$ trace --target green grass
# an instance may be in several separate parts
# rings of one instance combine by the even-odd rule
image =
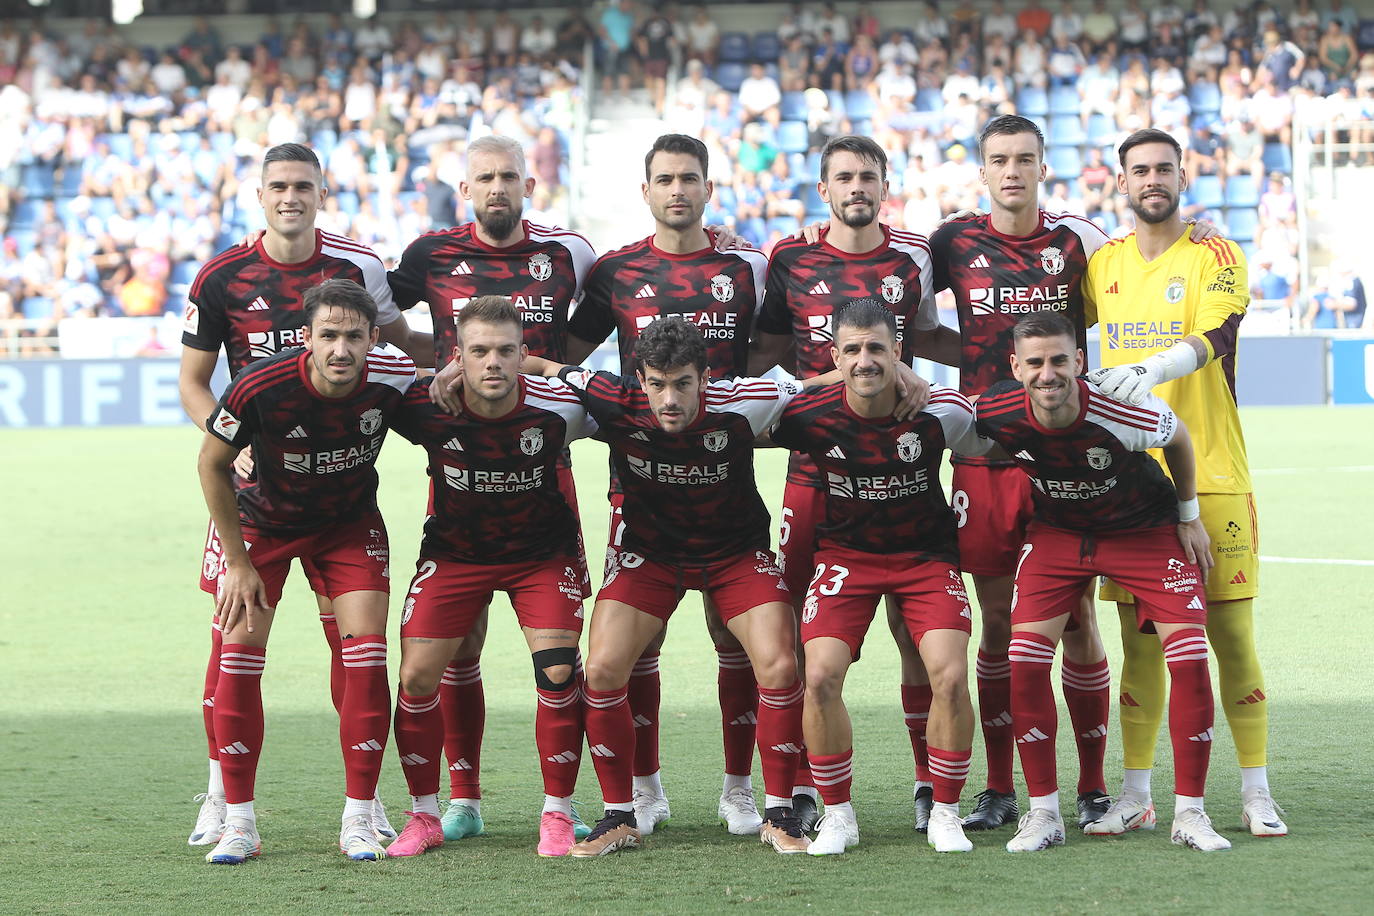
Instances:
[[[229,910],[406,913],[437,911],[588,912],[788,911],[901,912],[915,909],[1140,912],[1166,910],[1365,912],[1370,886],[1371,689],[1366,647],[1374,640],[1374,567],[1267,564],[1258,627],[1272,705],[1271,777],[1293,835],[1261,842],[1240,833],[1237,764],[1220,716],[1208,808],[1236,848],[1210,857],[1172,847],[1164,830],[1114,841],[1071,836],[1065,849],[1014,858],[1000,849],[1009,831],[976,836],[972,855],[938,857],[910,830],[910,758],[898,701],[896,657],[879,625],[846,690],[856,726],[855,800],[863,843],[841,860],[784,859],[746,838],[729,837],[714,821],[720,766],[714,659],[694,597],[678,612],[664,653],[664,774],[675,817],[644,851],[600,861],[542,861],[533,854],[541,792],[532,736],[534,705],[528,656],[507,608],[497,604],[483,667],[489,707],[483,774],[489,836],[452,845],[418,859],[362,865],[345,861],[335,847],[343,779],[322,638],[302,579],[293,575],[274,634],[264,686],[268,732],[257,791],[265,855],[246,868],[210,868],[185,841],[206,776],[198,697],[205,659],[208,602],[195,586],[205,514],[192,468],[198,439],[189,428],[0,432],[5,481],[0,541],[5,586],[0,628],[0,912],[199,912]],[[1359,408],[1251,409],[1245,415],[1267,556],[1367,559],[1374,555],[1374,473],[1333,469],[1364,464],[1374,452],[1374,411]],[[382,455],[383,507],[390,526],[396,580],[404,583],[417,546],[425,489],[420,452],[396,438]],[[575,450],[587,544],[605,543],[604,448],[591,442]],[[398,822],[406,795],[399,765],[389,749],[381,790]],[[783,455],[773,451],[759,459],[769,505],[780,503]],[[1165,826],[1170,805],[1167,739],[1162,737],[1157,799]],[[583,765],[579,795],[591,815],[600,811],[592,766]],[[1119,661],[1110,614],[1103,615],[1114,666]],[[1119,742],[1114,730],[1108,773],[1120,772]],[[971,788],[981,785],[981,745],[976,745]],[[1072,773],[1071,746],[1061,739],[1061,770]],[[1279,468],[1311,468],[1310,473],[1263,473]]]

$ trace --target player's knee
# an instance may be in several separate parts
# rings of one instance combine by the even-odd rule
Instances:
[[[575,679],[576,648],[572,647],[560,647],[538,650],[531,654],[536,685],[539,689],[551,692],[562,692],[574,685]]]
[[[814,664],[809,666],[806,675],[806,697],[804,701],[808,704],[827,705],[840,698],[844,673],[838,668],[823,664]]]
[[[442,669],[435,670],[432,666],[426,666],[415,664],[407,665],[403,659],[399,675],[399,687],[400,691],[411,697],[429,696],[437,690],[442,674]]]
[[[625,685],[629,678],[629,672],[621,666],[607,663],[593,656],[584,663],[584,674],[587,686],[593,690],[602,691],[614,690]]]
[[[789,651],[778,651],[764,658],[754,659],[754,670],[756,679],[759,685],[771,689],[781,689],[794,683],[797,677],[797,666],[795,656]]]
[[[982,619],[982,627],[980,639],[980,648],[997,653],[1004,653],[1009,646],[1011,634],[1010,618],[985,614]]]
[[[967,664],[949,663],[929,672],[933,703],[961,705],[970,703],[967,679]]]

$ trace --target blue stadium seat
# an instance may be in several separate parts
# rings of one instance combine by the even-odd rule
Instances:
[[[1076,178],[1082,173],[1082,161],[1078,148],[1074,146],[1059,146],[1048,149],[1047,160],[1055,179],[1071,179]]]
[[[102,220],[108,220],[116,211],[116,206],[112,197],[93,197],[91,200],[91,214],[96,217]]]
[[[1220,111],[1221,105],[1221,97],[1219,86],[1215,83],[1200,80],[1193,83],[1189,90],[1188,97],[1193,112],[1214,115]]]
[[[872,118],[862,118],[856,119],[852,117],[849,120],[852,133],[862,136],[867,136],[871,134],[873,129],[873,122]]]
[[[1049,128],[1049,123],[1046,115],[1028,115],[1026,118],[1036,124],[1040,129],[1043,134],[1048,134]]]
[[[1113,118],[1109,116],[1100,114],[1095,114],[1090,117],[1087,132],[1089,143],[1096,146],[1103,146],[1111,144],[1117,136],[1118,131]]]
[[[727,32],[721,35],[719,47],[719,61],[730,63],[745,63],[750,61],[752,53],[750,39],[745,33],[737,32]]]
[[[1260,186],[1250,175],[1232,176],[1226,183],[1225,205],[1229,208],[1250,208],[1258,206],[1260,199]]]
[[[756,247],[761,247],[766,240],[767,234],[767,226],[764,220],[758,217],[754,217],[737,222],[736,232],[741,236],[747,239]]]
[[[1015,99],[1017,113],[1027,118],[1044,117],[1050,113],[1048,94],[1043,90],[1033,87],[1026,87],[1017,92]]]
[[[1374,19],[1364,19],[1358,23],[1355,36],[1357,45],[1361,52],[1374,50]]]
[[[782,92],[780,107],[780,115],[783,120],[789,120],[806,121],[808,109],[804,93],[797,91]]]
[[[235,142],[235,139],[232,133],[222,131],[211,135],[211,145],[216,155],[226,158],[232,153]]]
[[[1218,208],[1224,204],[1225,200],[1223,185],[1220,177],[1215,175],[1203,175],[1194,179],[1191,187],[1193,203],[1209,209]]]
[[[1110,235],[1118,228],[1119,222],[1114,211],[1102,211],[1093,217],[1092,221],[1107,234]]]
[[[327,158],[337,145],[338,139],[337,131],[326,128],[315,131],[311,138],[311,145],[317,156],[323,160]]]
[[[790,216],[779,216],[768,220],[767,229],[769,235],[775,232],[784,238],[796,234],[800,228],[800,224],[797,218]]]
[[[819,179],[821,153],[818,151],[812,151],[807,154],[804,167],[800,172],[796,173],[796,177],[804,181],[813,182]]]
[[[103,135],[109,145],[110,153],[117,158],[127,162],[132,161],[133,153],[133,145],[132,138],[127,134],[120,133]]]
[[[1266,142],[1262,156],[1264,167],[1267,172],[1278,172],[1288,175],[1292,175],[1292,164],[1291,153],[1288,147],[1277,141]]]
[[[876,112],[876,103],[873,97],[867,92],[863,90],[851,90],[845,94],[845,114],[852,121],[872,118]]]
[[[1258,211],[1252,208],[1227,209],[1225,220],[1228,237],[1234,240],[1243,242],[1254,241],[1259,222]]]
[[[776,31],[760,31],[753,36],[752,55],[754,60],[767,63],[776,63],[781,53],[781,47]]]
[[[735,210],[738,204],[737,196],[733,188],[729,185],[716,185],[716,192],[718,204],[722,210],[729,211]]]
[[[71,198],[66,198],[60,197],[55,200],[55,207],[56,213],[61,223],[69,230],[73,228],[75,221],[75,215]]]
[[[15,229],[32,229],[36,227],[40,214],[39,201],[35,199],[22,199],[15,204],[10,220],[10,226]]]
[[[723,62],[718,65],[714,76],[715,82],[723,89],[729,92],[736,93],[747,74],[747,68],[743,63],[735,62]]]
[[[1052,118],[1050,122],[1050,130],[1046,139],[1050,144],[1060,146],[1080,146],[1089,142],[1088,134],[1084,130],[1080,120],[1076,115],[1068,116],[1060,115]]]
[[[31,197],[51,198],[55,193],[55,170],[53,166],[42,163],[32,163],[22,167],[21,188],[24,194]]]
[[[62,177],[56,191],[59,195],[67,197],[74,197],[79,194],[83,176],[81,169],[73,164],[69,164],[64,168]]]
[[[1070,86],[1060,86],[1052,89],[1049,94],[1049,114],[1054,115],[1077,115],[1081,108],[1081,100],[1077,88]]]
[[[843,92],[835,90],[826,90],[829,110],[834,113],[837,117],[842,117],[846,115],[845,97]]]
[[[781,122],[778,129],[777,142],[779,149],[786,153],[799,153],[803,154],[809,149],[809,131],[806,122],[789,120]]]
[[[22,313],[27,320],[44,319],[52,317],[55,305],[53,299],[48,297],[32,296],[24,299],[21,305]]]
[[[190,285],[194,280],[199,270],[200,265],[196,261],[184,260],[175,263],[170,271],[169,280],[170,284],[181,284]]]
[[[943,110],[944,102],[941,90],[932,88],[920,89],[915,99],[915,107],[918,112],[937,112]]]
[[[803,200],[808,221],[828,218],[830,214],[829,206],[820,196],[815,184],[808,184],[805,188],[803,195]]]
[[[359,211],[359,198],[357,192],[345,191],[340,191],[335,196],[338,201],[341,210],[351,216],[356,216]]]
[[[12,227],[8,233],[8,237],[13,238],[17,246],[17,252],[21,257],[28,254],[36,247],[37,239],[37,231],[32,229],[21,229]]]

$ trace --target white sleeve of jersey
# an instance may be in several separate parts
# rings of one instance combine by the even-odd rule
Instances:
[[[526,402],[531,405],[557,414],[563,418],[567,426],[567,435],[564,446],[576,440],[594,435],[599,427],[583,406],[571,385],[559,379],[526,375]]]
[[[1107,429],[1132,451],[1143,451],[1153,448],[1160,448],[1172,441],[1178,426],[1177,417],[1164,401],[1153,395],[1148,396],[1144,404],[1137,406],[1124,403],[1108,397],[1089,381],[1087,385],[1089,402],[1085,418]]]
[[[417,378],[416,368],[410,357],[400,350],[388,344],[381,344],[368,352],[366,382],[384,384],[397,388],[404,393]]]
[[[768,269],[768,257],[756,249],[732,249],[725,253],[737,256],[749,263],[753,274],[754,283],[755,299],[750,316],[750,325],[762,309],[765,294]]]
[[[1048,214],[1055,222],[1061,222],[1069,228],[1079,237],[1084,249],[1086,257],[1090,259],[1096,251],[1109,241],[1109,236],[1095,223],[1083,217],[1072,214]]]
[[[777,381],[759,378],[738,378],[740,379],[711,381],[706,392],[706,408],[708,412],[727,413],[737,413],[749,420],[753,435],[757,436],[776,425],[787,405],[802,390],[801,385],[793,381]]]
[[[376,303],[378,309],[377,326],[385,326],[403,317],[393,298],[385,267],[376,254],[361,243],[344,237],[323,233],[321,247],[328,254],[350,260],[359,267],[363,274],[365,287]]]
[[[941,424],[948,449],[956,454],[971,457],[984,455],[992,446],[992,441],[978,435],[975,430],[973,404],[957,390],[937,384],[931,386],[929,401],[924,411],[935,416]]]

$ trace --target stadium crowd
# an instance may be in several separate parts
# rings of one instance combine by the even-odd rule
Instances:
[[[605,92],[645,90],[671,127],[703,137],[717,189],[706,218],[765,248],[827,212],[814,187],[819,150],[828,137],[847,132],[871,135],[889,154],[892,193],[881,217],[894,226],[928,233],[943,214],[981,205],[975,131],[994,114],[1016,111],[1042,124],[1050,169],[1046,208],[1086,215],[1112,235],[1130,231],[1132,217],[1114,188],[1113,144],[1146,124],[1170,130],[1186,148],[1188,215],[1211,218],[1251,255],[1254,298],[1283,307],[1304,327],[1368,327],[1363,287],[1352,265],[1337,264],[1317,278],[1310,301],[1297,302],[1297,212],[1290,179],[1293,111],[1306,99],[1355,99],[1363,119],[1374,119],[1374,20],[1361,21],[1349,2],[1213,5],[1075,3],[928,1],[916,16],[884,5],[793,4],[776,28],[751,34],[724,31],[704,5],[684,10],[613,0],[592,11],[568,9],[559,20],[537,13],[439,13],[395,25],[333,17],[319,27],[267,17],[257,42],[227,43],[203,17],[173,47],[133,47],[114,26],[92,20],[73,34],[0,24],[0,319],[178,313],[198,264],[248,230],[256,207],[254,165],[271,144],[301,140],[318,150],[332,191],[320,227],[362,240],[390,262],[415,235],[470,218],[456,192],[468,140],[494,132],[524,143],[537,185],[530,216],[575,225],[566,190],[568,137],[578,117],[580,65],[591,41]],[[1374,137],[1357,127],[1339,139],[1369,143]]]

